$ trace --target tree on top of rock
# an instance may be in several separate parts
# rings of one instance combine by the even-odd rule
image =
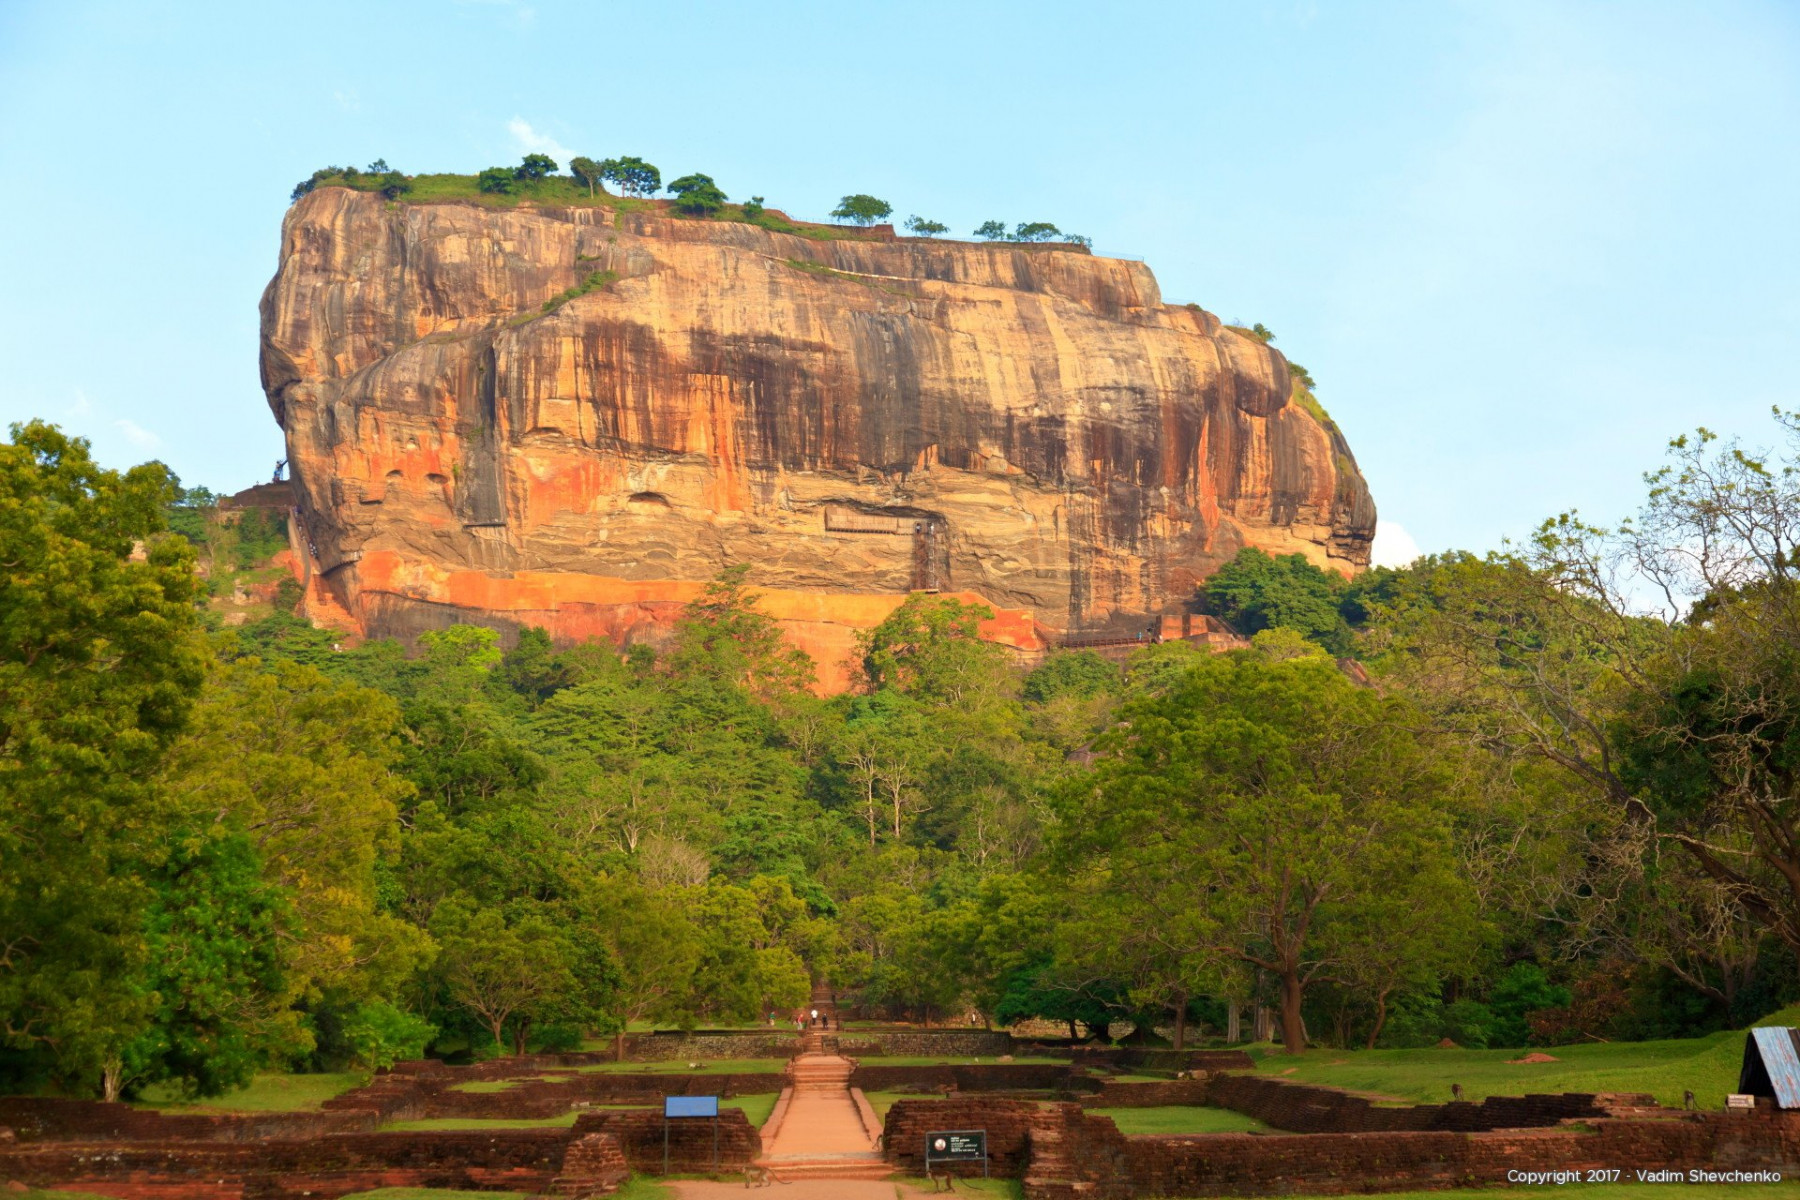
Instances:
[[[592,197],[598,186],[605,177],[602,165],[587,157],[578,156],[570,160],[569,168],[571,175],[579,182],[587,187]]]
[[[676,210],[693,215],[709,215],[721,209],[727,198],[725,194],[708,175],[694,173],[670,182],[666,190],[678,197],[675,204]]]
[[[556,172],[559,165],[548,156],[538,153],[532,153],[524,156],[519,167],[515,168],[515,176],[522,181],[534,182]]]
[[[662,187],[660,171],[657,167],[636,156],[624,156],[605,160],[599,164],[600,175],[602,179],[616,184],[624,195],[642,197],[651,195]],[[705,177],[689,176],[688,179]],[[671,184],[670,191],[676,190]]]
[[[1063,236],[1057,225],[1046,222],[1030,222],[1017,225],[1014,232],[1013,240],[1024,242],[1041,242],[1057,240]]]
[[[845,221],[865,227],[887,218],[892,212],[892,205],[868,194],[855,194],[842,197],[838,206],[830,214],[834,220]]]
[[[1006,225],[1002,222],[997,220],[989,220],[978,226],[974,231],[974,236],[983,240],[993,241],[1000,240],[1008,240],[1008,233]]]
[[[908,231],[918,236],[930,238],[948,231],[948,226],[940,222],[923,218],[917,215],[908,217],[905,227]]]

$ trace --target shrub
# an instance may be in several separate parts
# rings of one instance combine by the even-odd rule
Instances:
[[[762,215],[765,211],[764,198],[760,196],[754,196],[741,206],[742,215],[749,220],[754,220]]]
[[[343,1024],[342,1035],[357,1065],[371,1071],[387,1069],[398,1061],[423,1057],[426,1048],[439,1032],[435,1026],[386,1002],[378,1001],[360,1005]]]
[[[492,194],[508,194],[512,192],[516,181],[514,170],[503,167],[489,167],[480,172],[477,181],[479,191]]]

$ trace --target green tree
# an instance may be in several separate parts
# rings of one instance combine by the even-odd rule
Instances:
[[[1009,240],[1007,228],[1003,221],[989,220],[978,226],[974,231],[974,236],[983,240],[992,241],[998,241]]]
[[[979,623],[993,618],[993,611],[985,605],[966,603],[951,597],[914,593],[879,624],[859,636],[858,645],[865,677],[873,688],[889,688],[933,702],[959,703],[975,697],[980,689],[1005,689],[1000,677],[1005,665],[1005,650],[978,638]]]
[[[707,679],[766,697],[803,690],[814,683],[813,663],[805,653],[788,642],[777,621],[758,610],[755,594],[747,588],[748,565],[739,565],[722,570],[684,610],[675,630],[675,644],[667,666],[677,674]]]
[[[1300,554],[1272,557],[1256,547],[1246,547],[1202,584],[1201,601],[1206,612],[1221,617],[1246,636],[1277,627],[1292,629],[1338,657],[1351,652],[1351,634],[1339,608],[1343,579],[1317,567]]]
[[[142,867],[161,858],[163,840],[181,818],[153,786],[153,776],[202,685],[204,653],[196,634],[194,558],[187,541],[162,534],[163,512],[176,496],[175,480],[157,463],[117,473],[96,466],[85,442],[35,422],[12,427],[10,443],[0,443],[0,560],[10,564],[0,580],[0,1061],[10,1057],[18,1070],[47,1054],[70,1086],[88,1086],[152,1020],[154,997],[139,985],[148,949],[144,920],[154,897]]]
[[[850,222],[860,226],[869,226],[888,217],[892,212],[892,207],[886,202],[867,194],[856,194],[842,197],[839,204],[829,215],[835,220]]]
[[[1071,786],[1061,801],[1057,850],[1065,870],[1099,872],[1107,889],[1132,900],[1144,925],[1155,923],[1169,947],[1182,955],[1267,971],[1279,984],[1283,1041],[1293,1054],[1305,1049],[1302,1007],[1308,985],[1331,976],[1356,931],[1368,929],[1393,880],[1447,863],[1452,853],[1446,802],[1455,778],[1411,732],[1404,703],[1356,686],[1321,657],[1272,662],[1247,652],[1205,660],[1168,694],[1128,705],[1093,778]]]
[[[1062,235],[1060,229],[1053,224],[1045,222],[1032,222],[1030,223],[1021,223],[1015,228],[1012,240],[1023,242],[1044,242],[1058,240]]]
[[[533,911],[510,923],[501,912],[491,908],[476,909],[458,897],[440,905],[432,920],[432,930],[441,948],[437,968],[451,1002],[472,1012],[492,1037],[496,1053],[505,1054],[508,1027],[514,1034],[513,1053],[524,1054],[526,1037],[533,1020],[561,1010],[576,987],[564,944],[549,918]]]
[[[727,198],[725,193],[717,186],[710,176],[695,173],[681,177],[668,184],[666,190],[676,196],[675,208],[684,213],[704,216],[713,214],[722,208]]]
[[[306,1039],[285,1002],[289,994],[284,977],[287,904],[279,889],[262,878],[260,864],[248,838],[225,825],[196,823],[173,834],[168,853],[146,876],[155,896],[146,918],[145,941],[148,951],[138,983],[154,1006],[149,1024],[103,1064],[102,1099],[117,1100],[124,1091],[155,1082],[175,1081],[188,1096],[210,1096],[243,1086],[271,1056],[295,1051]]]
[[[745,219],[753,221],[762,216],[765,211],[764,198],[760,196],[753,196],[741,206],[741,212]]]
[[[616,184],[625,195],[642,197],[651,195],[662,187],[659,169],[640,158],[633,156],[618,157],[600,162],[601,178]],[[704,175],[688,177],[705,179]]]
[[[917,236],[929,238],[948,232],[948,226],[940,222],[923,218],[917,215],[911,215],[904,224],[906,229]]]
[[[225,814],[251,841],[267,879],[289,895],[296,927],[285,964],[293,1001],[345,1005],[393,994],[429,953],[429,941],[416,928],[378,908],[377,871],[397,850],[398,806],[413,790],[395,771],[400,754],[398,709],[391,700],[371,690],[331,680],[313,668],[287,663],[266,671],[256,659],[216,667],[188,728],[161,766],[160,786],[187,811]]]
[[[524,182],[535,182],[558,171],[558,164],[550,157],[540,153],[531,153],[524,156],[520,165],[514,169],[515,177]]]
[[[507,194],[513,191],[518,178],[516,172],[510,168],[496,166],[483,169],[479,174],[477,180],[478,190],[483,193],[494,194]]]
[[[581,936],[595,939],[608,949],[619,968],[620,982],[615,1054],[623,1062],[625,1029],[632,1024],[649,1021],[675,1022],[691,1028],[695,1018],[693,985],[706,953],[689,898],[680,894],[681,889],[652,889],[627,876],[602,876],[582,902]]]
[[[591,197],[595,194],[605,176],[602,165],[594,160],[583,156],[578,156],[571,159],[569,166],[571,175],[579,182],[588,187]]]

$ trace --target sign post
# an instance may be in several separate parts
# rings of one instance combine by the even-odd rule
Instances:
[[[928,1176],[934,1163],[981,1162],[984,1178],[988,1177],[989,1163],[985,1130],[929,1132],[925,1140],[925,1162]]]
[[[669,1174],[670,1149],[669,1124],[670,1119],[711,1118],[713,1127],[713,1153],[712,1166],[715,1173],[719,1164],[719,1096],[667,1096],[664,1102],[664,1152],[663,1175]]]

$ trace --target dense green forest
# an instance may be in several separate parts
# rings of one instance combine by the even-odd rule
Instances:
[[[1079,1036],[1218,1038],[1231,1010],[1267,1009],[1290,1051],[1312,1045],[1520,1045],[1691,1034],[1745,1022],[1795,997],[1800,927],[1800,559],[1793,420],[1787,454],[1763,459],[1703,435],[1676,442],[1634,522],[1602,530],[1565,515],[1503,553],[1442,555],[1344,580],[1304,561],[1243,550],[1195,599],[1252,640],[1227,655],[1171,642],[1117,661],[1067,650],[1030,665],[973,635],[984,609],[918,593],[860,641],[861,686],[831,699],[812,694],[813,666],[760,611],[748,571],[726,570],[690,605],[664,647],[559,646],[529,628],[510,647],[475,625],[349,648],[292,613],[297,588],[276,588],[273,613],[227,629],[207,605],[281,542],[261,515],[230,520],[155,463],[113,473],[52,426],[16,426],[0,458],[0,1088],[121,1097],[156,1082],[216,1094],[266,1065],[324,1069],[432,1053],[476,1056],[573,1045],[645,1022],[680,1027],[782,1018],[826,977],[871,1012],[921,1022],[1052,1020]]]

